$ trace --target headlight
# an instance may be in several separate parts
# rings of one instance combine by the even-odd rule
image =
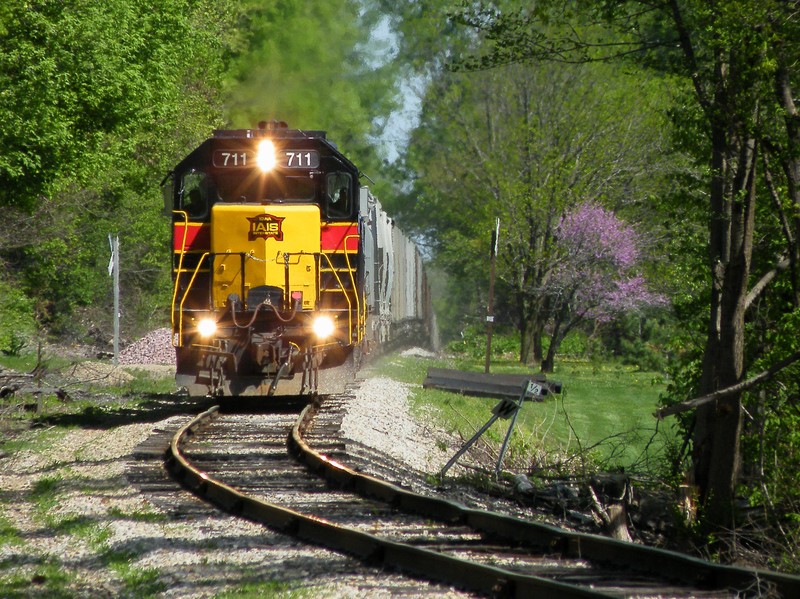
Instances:
[[[204,318],[200,320],[197,326],[198,331],[202,337],[209,337],[213,336],[217,329],[217,326],[215,320],[211,318]]]
[[[335,329],[334,321],[328,316],[318,316],[313,322],[312,327],[314,334],[321,339],[325,339],[331,336]]]
[[[265,172],[271,171],[276,166],[276,153],[274,145],[272,141],[268,139],[264,139],[259,144],[257,154],[256,161],[260,169]]]

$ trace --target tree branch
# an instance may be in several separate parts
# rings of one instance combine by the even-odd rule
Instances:
[[[764,274],[748,293],[745,299],[745,310],[747,310],[771,281],[776,277],[778,273],[782,272],[788,269],[791,263],[790,259],[788,257],[784,257],[777,263],[773,269]]]
[[[669,0],[668,4],[670,8],[674,25],[677,31],[681,48],[683,52],[687,70],[695,88],[696,96],[701,106],[707,114],[710,114],[711,108],[711,103],[700,79],[699,70],[694,45],[691,40],[691,36],[683,18],[683,14],[677,0]]]
[[[667,416],[688,411],[722,398],[745,390],[757,384],[768,380],[780,371],[800,359],[800,350],[786,358],[776,363],[768,369],[745,381],[700,397],[677,404],[659,409],[654,414],[655,418],[662,419]]]

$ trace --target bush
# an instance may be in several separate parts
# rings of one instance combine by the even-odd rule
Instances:
[[[0,351],[5,355],[18,356],[23,349],[30,343],[36,333],[36,325],[33,301],[27,297],[14,285],[4,280],[0,280]]]
[[[447,350],[452,353],[466,356],[473,359],[485,358],[487,337],[485,328],[477,325],[472,325],[465,328],[461,333],[459,338],[448,343]],[[501,329],[493,331],[491,354],[493,358],[510,357],[518,357],[520,348],[519,334],[515,332],[509,332]]]

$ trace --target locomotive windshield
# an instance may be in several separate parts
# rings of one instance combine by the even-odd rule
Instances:
[[[244,178],[240,172],[234,173],[224,172],[216,174],[217,189],[219,200],[227,202],[239,202],[290,201],[312,201],[315,197],[315,181],[309,176],[283,176],[272,174],[264,174],[252,169]]]
[[[346,216],[350,214],[351,210],[351,177],[349,173],[343,172],[335,172],[327,174],[326,179],[326,195],[327,213],[331,216]]]
[[[193,169],[183,175],[181,180],[180,195],[180,209],[186,212],[190,219],[195,219],[204,217],[207,213],[209,204],[209,198],[213,197],[213,185],[209,177],[205,172]]]

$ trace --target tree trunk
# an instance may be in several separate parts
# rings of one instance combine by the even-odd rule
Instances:
[[[525,364],[531,363],[533,355],[534,339],[534,332],[530,324],[527,320],[522,320],[519,327],[521,343],[520,344],[520,354],[519,359],[520,363]]]
[[[520,355],[520,363],[525,364],[531,364],[538,363],[542,358],[543,351],[542,346],[542,339],[544,331],[545,321],[543,317],[543,308],[539,299],[525,301],[524,294],[520,294],[518,313],[519,323],[518,328],[521,340]]]
[[[518,329],[520,333],[520,352],[519,361],[523,364],[531,364],[534,353],[535,322],[530,315],[531,311],[525,299],[524,293],[517,293],[517,300],[518,322]]]
[[[726,153],[730,151],[724,131],[719,128],[713,134],[713,155],[714,177],[711,200],[710,248],[712,292],[708,337],[703,363],[701,393],[705,394],[741,382],[744,372],[745,303],[752,251],[755,199],[755,142],[751,139],[745,140],[739,152],[736,176],[727,181]],[[698,486],[707,524],[715,529],[732,529],[734,521],[734,496],[739,472],[742,413],[741,394],[735,394],[703,407],[697,411],[694,442],[694,479]]]
[[[546,356],[542,359],[541,364],[541,372],[546,374],[554,372],[554,362],[555,352],[549,349]]]
[[[543,355],[543,334],[544,324],[541,320],[537,320],[536,326],[534,328],[532,343],[533,359],[531,360],[535,363],[541,362]]]
[[[552,373],[554,370],[554,362],[555,356],[561,341],[563,340],[564,334],[562,331],[562,323],[563,317],[557,317],[555,320],[548,350],[546,355],[542,361],[541,366],[541,373]]]

